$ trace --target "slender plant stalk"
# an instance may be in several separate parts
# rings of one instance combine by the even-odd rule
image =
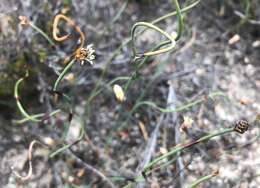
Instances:
[[[171,150],[167,153],[163,155],[158,157],[152,161],[146,166],[145,165],[144,172],[145,172],[156,164],[163,160],[164,159],[170,156],[176,155],[177,153],[181,152],[185,149],[190,147],[194,145],[202,142],[207,141],[217,136],[223,135],[234,131],[234,130],[233,126],[232,128],[229,128],[217,131],[217,132],[209,134],[198,139],[194,141],[188,142],[179,146],[177,146]]]
[[[36,118],[34,115],[34,117],[28,114],[22,105],[19,98],[19,92],[18,94],[19,85],[23,82],[25,78],[29,76],[29,75],[28,71],[27,71],[25,76],[21,78],[16,82],[14,90],[14,98],[16,99],[16,103],[18,108],[24,117],[31,121],[36,122],[40,122],[41,120]]]
[[[52,153],[50,154],[50,158],[52,158],[68,149],[72,146],[78,143],[83,139],[86,134],[84,127],[84,125],[85,124],[81,123],[81,128],[80,132],[81,131],[78,139],[74,141],[74,142],[70,144],[66,144],[62,147],[58,149]]]
[[[110,86],[116,82],[120,80],[127,80],[131,79],[131,77],[123,76],[119,76],[121,77],[117,77],[106,84],[104,85]],[[94,97],[98,95],[100,93],[101,93],[104,88],[100,88],[100,89],[96,91],[96,92],[92,94],[92,97]]]
[[[169,13],[163,16],[158,18],[151,22],[153,24],[159,23],[160,22],[170,17],[177,15],[177,11],[175,11],[170,13]],[[180,9],[180,12],[183,13],[187,11],[188,11],[196,6],[200,3],[200,0],[198,0],[182,9]]]
[[[200,184],[203,182],[205,182],[218,175],[218,170],[217,172],[213,172],[212,174],[204,176],[195,181],[186,188],[195,188]]]
[[[156,26],[152,23],[146,22],[137,22],[132,28],[131,32],[132,48],[135,59],[138,58],[145,56],[150,56],[157,55],[171,51],[175,46],[176,44],[175,40],[176,41],[178,41],[180,38],[183,32],[184,23],[183,22],[183,18],[180,7],[178,1],[179,0],[173,0],[173,2],[176,8],[176,12],[178,19],[178,28],[177,37],[169,35],[168,33]],[[137,55],[137,51],[135,45],[135,32],[138,26],[144,26],[146,27],[157,31],[163,35],[171,41],[171,46],[167,47],[163,49],[158,50],[149,52],[146,52],[140,55]]]
[[[132,75],[126,84],[125,83],[124,90],[126,94],[128,90],[131,85],[137,78],[138,72],[143,66],[147,61],[149,57],[150,56],[145,56],[147,57],[144,57],[140,63],[136,66],[134,73],[132,73]],[[165,41],[159,44],[151,50],[153,51],[159,49],[163,46],[172,43],[169,41]]]
[[[35,118],[41,118],[47,115],[48,117],[56,115],[56,114],[62,112],[60,111],[62,110],[58,109],[52,112],[48,115],[48,114],[43,113],[32,115],[30,115],[30,117]],[[26,117],[27,118],[20,119],[22,120],[15,120],[14,123],[20,124],[24,123],[28,121],[30,121],[30,119]]]
[[[53,91],[58,91],[57,89],[59,84],[64,77],[68,72],[74,64],[76,61],[74,58],[73,61],[72,59],[68,65],[66,65],[66,66],[60,74],[56,81],[55,82],[53,89]]]
[[[133,107],[132,112],[136,111],[138,108],[144,105],[146,105],[154,108],[158,110],[163,113],[168,113],[177,112],[189,109],[189,108],[205,101],[204,97],[203,99],[199,99],[195,101],[187,103],[186,105],[183,105],[174,109],[170,109],[158,107],[156,104],[150,101],[142,101],[138,103]],[[208,95],[208,97],[212,99],[218,96],[226,96],[224,93],[220,92],[213,92]]]
[[[129,2],[129,0],[125,0],[124,4],[122,6],[118,12],[114,17],[111,23],[114,24],[120,17],[126,8]]]
[[[129,114],[133,114],[137,109],[144,105],[147,105],[156,109],[163,113],[166,113],[179,112],[187,110],[192,107],[204,102],[206,102],[205,101],[204,97],[203,99],[199,99],[188,103],[180,106],[174,109],[170,109],[158,107],[156,104],[150,101],[141,101],[137,102],[129,113]],[[107,142],[109,142],[114,138],[113,134],[116,132],[123,130],[127,125],[127,120],[123,122],[120,126],[115,129],[117,130],[113,130],[112,136],[108,137]],[[214,98],[219,96],[226,97],[226,95],[221,92],[212,92],[214,93],[210,93],[207,97],[213,100]]]
[[[178,41],[182,35],[184,26],[183,19],[183,18],[180,7],[178,1],[179,0],[173,0],[174,6],[175,4],[177,14],[178,22],[178,29],[177,36],[175,40]]]
[[[27,112],[24,108],[20,101],[19,94],[19,88],[20,84],[24,81],[25,78],[29,76],[28,70],[25,76],[21,78],[16,82],[14,90],[14,98],[16,99],[16,103],[19,110],[24,117],[24,119],[16,121],[14,122],[20,124],[28,121],[39,122],[43,121],[41,120],[43,119],[39,119],[41,116],[41,118],[45,116],[46,114],[43,113],[31,115],[27,113]],[[49,117],[54,115],[60,112],[60,110],[59,109],[52,112],[48,115]]]
[[[35,25],[31,22],[29,22],[30,26],[39,33],[53,46],[55,45],[55,44],[51,38],[37,26]]]

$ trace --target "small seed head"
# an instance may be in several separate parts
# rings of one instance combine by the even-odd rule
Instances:
[[[234,131],[235,131],[241,134],[245,133],[247,131],[249,127],[249,122],[247,120],[243,119],[242,120],[238,120],[235,124]]]
[[[30,24],[30,23],[29,19],[25,16],[20,16],[18,17],[20,21],[20,25],[25,26],[29,26]]]
[[[124,102],[126,99],[124,92],[121,86],[120,86],[116,84],[113,86],[113,90],[117,100],[120,102]]]
[[[76,55],[75,56],[76,60],[80,61],[80,64],[83,65],[84,65],[86,60],[88,62],[92,65],[94,64],[93,61],[95,58],[95,54],[94,56],[95,50],[93,49],[93,45],[91,44],[86,47],[88,48],[81,48],[76,51]]]

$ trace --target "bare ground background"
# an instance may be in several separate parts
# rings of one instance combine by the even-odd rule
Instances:
[[[246,23],[235,11],[244,12],[244,1],[236,2],[203,1],[185,14],[185,32],[173,52],[150,58],[146,66],[139,71],[139,78],[126,94],[127,100],[122,104],[118,103],[108,82],[119,76],[130,76],[134,69],[131,45],[126,45],[112,61],[101,84],[103,91],[88,105],[87,101],[109,59],[116,49],[129,36],[132,25],[138,21],[151,21],[174,10],[174,6],[169,0],[153,1],[130,1],[119,15],[118,13],[126,1],[114,0],[59,1],[9,0],[1,0],[0,5],[0,110],[1,114],[0,133],[0,159],[1,187],[110,187],[107,183],[89,169],[85,168],[84,163],[97,169],[113,181],[116,187],[122,187],[129,183],[128,179],[138,174],[142,165],[149,155],[148,149],[152,157],[158,156],[175,145],[225,127],[232,127],[235,121],[242,118],[253,120],[260,110],[260,62],[260,44],[259,3],[252,0],[251,10],[252,18]],[[220,187],[255,188],[260,187],[260,163],[259,132],[257,128],[251,128],[248,132],[242,135],[233,133],[199,145],[183,152],[180,158],[167,166],[152,173],[144,183],[133,183],[132,187],[186,187],[193,181],[218,169],[219,175],[202,184],[201,187]],[[74,51],[76,44],[75,40],[69,40],[64,43],[57,43],[53,49],[42,36],[29,27],[25,29],[19,25],[18,15],[25,15],[51,37],[53,17],[60,12],[64,13],[75,20],[85,34],[88,44],[93,43],[96,51],[95,65],[81,67],[79,64],[73,67],[71,77],[62,82],[62,90],[72,97],[74,115],[69,127],[67,121],[68,111],[62,103],[58,105],[65,111],[44,123],[25,123],[17,126],[13,121],[22,117],[16,106],[13,91],[15,81],[25,74],[25,63],[30,66],[30,76],[25,82],[21,90],[22,101],[28,111],[35,113],[51,111],[57,107],[49,91],[57,77],[57,72],[62,70],[64,58]],[[150,100],[163,107],[174,108],[189,101],[202,97],[212,91],[222,91],[229,97],[229,102],[220,97],[213,101],[209,100],[184,112],[174,113],[161,113],[149,107],[142,107],[130,115],[130,110],[138,100]],[[23,183],[17,181],[11,171],[11,166],[26,174],[28,167],[27,153],[30,142],[34,139],[43,141],[50,137],[55,143],[50,150],[38,145],[33,153],[33,174],[30,181]],[[148,31],[138,38],[138,49],[144,52],[163,39],[157,32]],[[81,124],[86,128],[87,137],[52,159],[49,154],[61,147],[63,143],[72,143],[78,138]],[[157,24],[171,34],[177,27],[177,17],[172,17]],[[189,117],[195,120],[187,132],[181,132],[180,128],[184,117]],[[181,7],[188,5],[192,1],[181,1]],[[117,84],[124,85],[122,80]],[[79,158],[85,161],[80,163]]]

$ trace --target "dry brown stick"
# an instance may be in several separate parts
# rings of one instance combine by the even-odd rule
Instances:
[[[74,27],[76,31],[80,34],[81,42],[80,48],[83,47],[83,46],[85,42],[85,38],[84,34],[81,30],[79,26],[77,26],[75,22],[73,20],[66,16],[62,14],[59,14],[55,16],[53,24],[53,38],[57,41],[61,42],[67,40],[69,36],[69,34],[65,35],[60,37],[57,35],[59,30],[58,27],[58,23],[59,25],[60,20],[64,20],[69,26]]]
[[[30,144],[28,151],[29,168],[29,169],[26,176],[23,176],[19,174],[16,170],[15,171],[13,166],[11,166],[12,172],[16,177],[22,181],[26,181],[30,179],[32,175],[32,154],[33,146],[37,143],[39,143],[41,145],[47,147],[38,141],[36,140],[33,140]]]
[[[58,25],[60,21],[60,20],[64,20],[68,25],[74,28],[79,33],[80,37],[80,45],[75,51],[73,54],[77,54],[83,47],[85,43],[85,36],[83,32],[81,31],[80,27],[76,25],[76,24],[73,20],[66,16],[62,14],[59,14],[55,16],[53,24],[53,30],[52,35],[53,33],[53,37],[56,41],[60,42],[64,41],[68,39],[70,35],[69,34],[62,36],[58,36],[58,30],[59,32]]]

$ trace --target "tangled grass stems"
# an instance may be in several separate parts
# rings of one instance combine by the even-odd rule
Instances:
[[[213,178],[214,177],[215,177],[220,173],[218,172],[220,171],[216,170],[214,171],[210,174],[202,177],[190,184],[187,188],[194,188],[199,187],[197,186],[203,182],[205,182]]]
[[[135,182],[142,182],[146,180],[147,175],[154,171],[154,168],[151,168],[155,165],[166,158],[170,157],[168,156],[172,156],[176,155],[184,150],[193,146],[196,144],[213,139],[215,137],[223,135],[234,131],[234,129],[232,128],[228,128],[226,129],[220,130],[214,133],[212,133],[202,137],[199,139],[195,141],[190,141],[174,148],[167,153],[156,158],[147,165],[145,167],[141,175],[135,177]],[[132,183],[125,185],[124,188],[132,187],[131,186]],[[165,166],[164,164],[160,164],[161,166]],[[156,169],[159,167],[155,167]],[[167,164],[169,164],[168,161]]]
[[[184,150],[193,146],[199,143],[204,142],[210,140],[215,137],[220,136],[225,134],[230,133],[235,131],[233,127],[232,128],[228,128],[221,130],[214,132],[216,133],[211,133],[198,139],[194,141],[190,141],[188,142],[175,147],[172,149],[167,153],[156,158],[152,161],[146,166],[145,167],[143,172],[146,176],[147,175],[146,172],[161,161],[170,156],[173,156]]]
[[[180,7],[178,1],[179,0],[173,0],[173,2],[176,8],[176,14],[178,18],[178,30],[177,35],[176,37],[169,34],[163,30],[156,26],[152,23],[146,22],[138,22],[132,27],[131,32],[132,49],[134,57],[135,61],[136,60],[142,57],[149,56],[157,55],[171,51],[175,46],[177,41],[179,40],[182,34],[184,25],[183,22],[183,18]],[[150,29],[156,30],[158,32],[163,35],[170,40],[171,44],[169,47],[166,47],[162,49],[159,49],[155,51],[146,52],[139,55],[137,52],[135,45],[135,33],[136,29],[140,26],[144,26]]]
[[[137,78],[138,72],[148,60],[149,56],[147,56],[143,58],[141,62],[137,65],[136,66],[134,73],[133,72],[130,78],[126,84],[125,83],[124,90],[126,94],[128,90],[131,85]],[[152,49],[152,51],[156,50],[162,47],[162,46],[172,43],[169,41],[165,41],[163,42],[162,42]]]
[[[27,113],[27,112],[24,108],[20,100],[19,93],[19,88],[20,84],[24,81],[25,77],[26,79],[29,75],[29,73],[27,69],[25,76],[21,78],[15,83],[14,92],[14,97],[16,101],[17,106],[19,110],[24,117],[24,119],[16,121],[15,122],[19,124],[29,121],[36,122],[40,122],[43,120],[38,118],[43,117],[47,114],[45,114],[43,113],[31,115]],[[47,116],[50,117],[60,112],[60,110],[59,109],[52,112]]]
[[[113,61],[114,58],[118,55],[119,55],[124,46],[125,46],[131,42],[132,41],[132,37],[130,37],[126,39],[122,43],[111,55],[107,61],[99,79],[96,84],[95,88],[92,91],[89,97],[88,98],[87,106],[89,106],[89,103],[93,100],[96,95],[92,94],[94,93],[98,90],[102,82],[102,80],[106,74],[107,70],[109,66]],[[173,12],[167,14],[152,21],[150,23],[154,25],[155,24],[160,22],[164,20],[177,15],[177,11],[173,11]],[[182,9],[180,9],[180,12],[183,13],[187,11],[188,11],[196,6],[200,3],[200,0],[198,0]],[[143,31],[138,32],[138,35],[142,34],[146,29],[141,30]]]
[[[190,148],[195,145],[204,142],[206,142],[213,139],[213,138],[221,136],[232,132],[236,132],[236,131],[233,126],[232,128],[221,129],[217,131],[204,136],[194,141],[191,141],[185,142],[182,144],[180,144],[171,149],[170,151],[165,154],[161,155],[162,156],[157,157],[144,167],[142,174],[136,177],[135,178],[135,182],[141,182],[146,180],[147,175],[148,175],[152,172],[154,168],[153,167],[163,160],[171,156],[171,157],[177,155],[177,154],[182,152],[186,149]],[[123,188],[130,187],[132,183],[130,184],[128,184]],[[164,165],[160,163],[159,165]],[[156,166],[155,168],[157,168]]]
[[[216,97],[227,97],[224,93],[220,92],[212,92],[207,96],[202,98],[188,103],[175,108],[175,109],[162,108],[157,106],[156,104],[150,101],[141,101],[137,102],[129,113],[129,114],[133,114],[137,109],[145,105],[149,106],[158,110],[162,113],[166,113],[179,112],[187,110],[194,106],[195,106],[204,102],[208,100],[206,99],[209,98],[213,100]],[[112,135],[109,136],[106,142],[109,143],[114,137],[115,133],[122,130],[126,127],[127,127],[127,123],[129,119],[130,118],[127,118],[120,126],[115,129],[117,130],[113,130]],[[129,117],[131,116],[127,116]]]

